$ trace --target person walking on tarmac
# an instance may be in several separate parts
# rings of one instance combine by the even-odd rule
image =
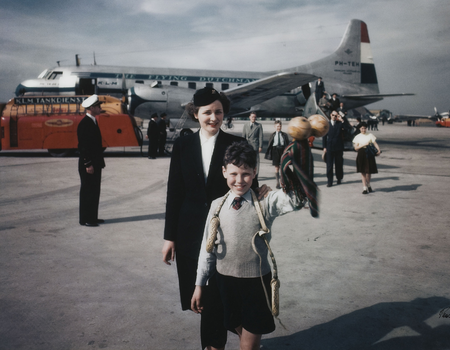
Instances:
[[[149,122],[148,127],[146,138],[149,140],[148,153],[148,159],[156,159],[158,146],[159,136],[159,132],[157,122],[158,117],[157,113],[153,113]]]
[[[326,157],[327,169],[327,178],[328,180],[327,187],[331,187],[333,183],[333,166],[334,164],[337,181],[337,184],[340,184],[343,178],[343,162],[344,140],[344,126],[343,119],[334,109],[330,114],[331,118],[329,132],[323,137],[323,151]]]
[[[95,117],[101,113],[101,103],[97,95],[94,94],[83,101],[82,105],[86,110],[86,115],[80,122],[77,128],[79,158],[78,167],[81,183],[80,194],[79,221],[80,225],[91,227],[98,226],[99,223],[104,223],[104,220],[98,218],[98,212],[101,184],[101,178],[102,170],[105,166],[102,143],[102,136],[97,121]]]
[[[252,111],[249,117],[250,122],[244,124],[242,135],[254,149],[257,153],[257,175],[259,172],[260,164],[260,160],[259,153],[262,152],[263,142],[263,128],[261,124],[255,121],[257,117],[256,112]]]
[[[166,143],[167,133],[166,126],[167,128],[166,119],[167,113],[162,113],[159,120],[157,121],[159,134],[158,150],[158,154],[160,158],[165,156],[165,147]]]
[[[284,150],[289,143],[289,138],[287,134],[281,131],[282,129],[282,124],[281,120],[276,120],[274,124],[275,128],[275,132],[270,136],[269,142],[267,150],[265,154],[265,159],[272,160],[272,164],[275,168],[276,184],[277,189],[281,188],[280,183],[280,170],[281,158],[283,154]]]

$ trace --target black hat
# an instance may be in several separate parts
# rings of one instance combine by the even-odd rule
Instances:
[[[157,113],[153,113],[151,116],[151,118],[158,118],[158,114]]]
[[[193,98],[193,102],[196,107],[199,107],[208,105],[221,98],[220,93],[216,90],[210,87],[206,87],[204,88],[196,91]]]
[[[160,117],[163,118],[168,115],[164,112],[163,112]]]

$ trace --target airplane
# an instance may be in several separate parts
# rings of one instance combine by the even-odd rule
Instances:
[[[260,118],[290,118],[301,115],[304,106],[310,96],[314,95],[313,86],[318,77],[322,77],[328,91],[338,94],[347,110],[379,101],[385,97],[413,95],[411,94],[380,94],[376,72],[371,50],[367,26],[362,20],[352,19],[349,24],[341,42],[336,51],[330,55],[311,63],[277,71],[258,72],[188,69],[126,67],[93,65],[89,66],[81,66],[77,58],[75,66],[58,67],[47,69],[36,79],[27,80],[19,84],[16,89],[16,96],[39,95],[72,95],[107,94],[122,98],[128,102],[128,110],[130,114],[147,120],[152,113],[165,113],[172,119],[182,115],[184,106],[191,100],[195,90],[208,85],[224,92],[231,99],[230,117],[248,116],[250,111],[255,111]],[[184,127],[193,127],[187,123]]]
[[[437,108],[435,107],[434,106],[435,114],[435,118],[438,119],[449,118],[449,112],[444,112],[442,113],[438,112]]]
[[[437,127],[443,126],[450,127],[449,112],[445,112],[441,113],[436,109],[438,108],[434,107],[434,115],[405,115],[403,114],[394,116],[391,122],[394,121],[399,122],[406,121],[410,122],[419,119],[428,119],[434,121],[435,121]]]

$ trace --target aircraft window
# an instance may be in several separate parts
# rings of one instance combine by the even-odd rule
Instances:
[[[52,72],[48,77],[48,80],[54,80],[58,78],[62,75],[62,72],[57,72],[56,71]]]
[[[229,89],[229,84],[225,83],[223,83],[222,86],[223,87],[220,89],[225,90]]]
[[[169,83],[171,84],[169,85],[174,86],[178,86],[178,82],[173,81]]]
[[[190,82],[189,81],[188,88],[192,89],[196,89],[196,83]]]
[[[43,71],[38,77],[38,79],[46,78],[46,77],[49,72],[50,71],[46,69],[46,70]]]
[[[138,84],[144,84],[144,81],[142,80],[136,80],[135,83]]]
[[[213,83],[206,83],[206,85],[204,86],[211,88],[213,88],[213,86],[214,88]]]

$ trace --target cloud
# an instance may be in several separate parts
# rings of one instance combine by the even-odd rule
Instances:
[[[406,7],[402,0],[379,0],[363,3],[357,0],[324,1],[270,0],[230,0],[226,2],[166,0],[137,0],[130,2],[119,0],[84,0],[72,1],[48,0],[41,2],[26,0],[3,0],[0,15],[1,72],[0,100],[6,101],[21,81],[36,77],[42,70],[56,65],[56,61],[73,65],[75,54],[80,54],[82,64],[92,64],[94,51],[98,64],[109,65],[264,71],[276,70],[295,66],[322,58],[336,49],[350,19],[359,18],[367,22],[381,93],[421,92],[412,99],[388,99],[368,107],[392,108],[394,113],[425,113],[436,104],[442,111],[449,108],[446,95],[448,91],[446,84],[450,77],[447,49],[450,43],[449,8],[444,0],[411,0]]]

